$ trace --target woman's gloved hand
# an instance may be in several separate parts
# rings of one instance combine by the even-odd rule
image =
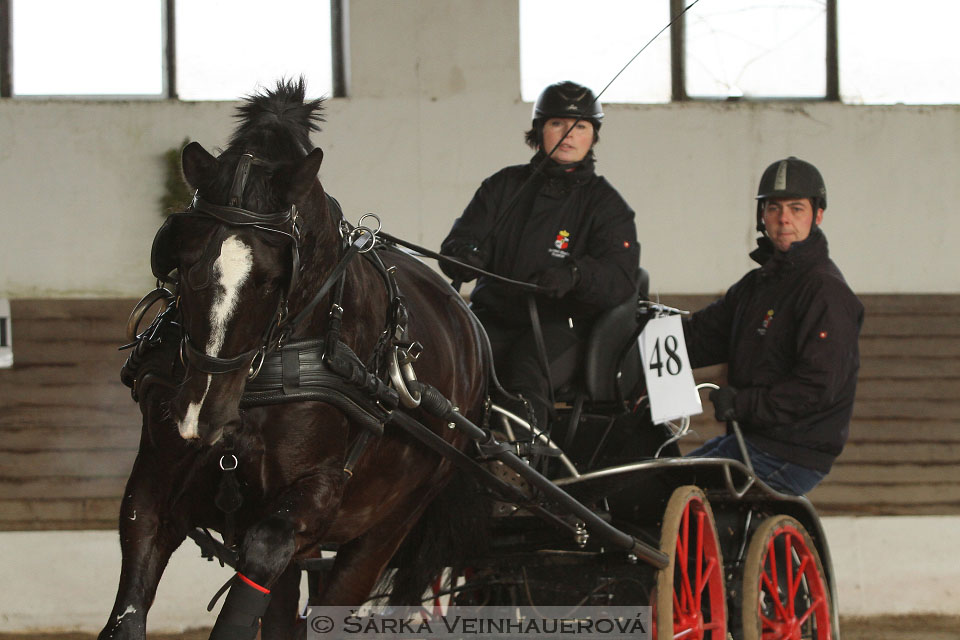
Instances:
[[[475,244],[464,242],[456,244],[441,253],[469,265],[481,269],[485,268],[487,261],[486,257]],[[477,277],[477,273],[473,269],[442,260],[438,262],[442,271],[453,280],[461,282],[467,282]]]
[[[580,274],[578,269],[575,264],[571,263],[549,268],[541,273],[536,282],[537,285],[548,290],[543,294],[552,298],[562,298],[577,287],[580,280]]]

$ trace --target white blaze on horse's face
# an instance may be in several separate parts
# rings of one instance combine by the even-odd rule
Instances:
[[[217,284],[216,295],[210,310],[210,335],[205,351],[208,356],[217,357],[225,339],[228,323],[232,318],[236,309],[239,291],[251,272],[253,261],[251,248],[240,240],[237,236],[229,236],[222,244],[219,256],[214,263],[213,270]],[[187,440],[199,437],[199,414],[212,382],[212,375],[208,373],[205,390],[200,400],[189,405],[183,419],[178,426],[181,436]]]

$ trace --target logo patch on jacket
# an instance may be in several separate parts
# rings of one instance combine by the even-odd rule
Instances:
[[[762,336],[766,334],[768,328],[773,318],[775,313],[773,309],[769,309],[766,313],[761,325],[757,330],[757,333]]]
[[[554,248],[550,248],[549,253],[554,257],[561,258],[565,258],[569,256],[569,251],[567,251],[571,238],[570,233],[565,230],[560,230],[554,241]]]

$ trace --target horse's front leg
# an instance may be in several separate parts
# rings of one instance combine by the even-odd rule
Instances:
[[[99,640],[137,640],[145,638],[147,612],[152,604],[160,578],[172,553],[183,541],[186,531],[185,519],[163,512],[168,496],[168,483],[157,481],[161,476],[156,468],[154,454],[142,451],[138,455],[127,483],[119,517],[119,529],[122,557],[121,574],[115,603],[107,623],[99,635]]]
[[[301,570],[296,562],[292,562],[273,585],[270,603],[262,619],[261,640],[293,640],[306,637],[306,626],[298,623]]]
[[[251,527],[244,536],[238,569],[210,637],[211,640],[253,640],[257,634],[261,617],[265,615],[271,600],[271,591],[291,563],[300,543],[313,543],[329,525],[339,505],[343,487],[342,472],[338,466],[301,479],[285,490],[275,503],[270,515]]]

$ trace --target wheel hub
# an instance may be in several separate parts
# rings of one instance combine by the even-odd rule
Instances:
[[[703,640],[705,634],[703,617],[700,611],[685,611],[679,613],[674,625],[674,638],[682,637],[685,640]]]
[[[800,631],[799,619],[794,615],[786,619],[773,620],[769,627],[769,631],[763,633],[764,640],[803,640]]]

